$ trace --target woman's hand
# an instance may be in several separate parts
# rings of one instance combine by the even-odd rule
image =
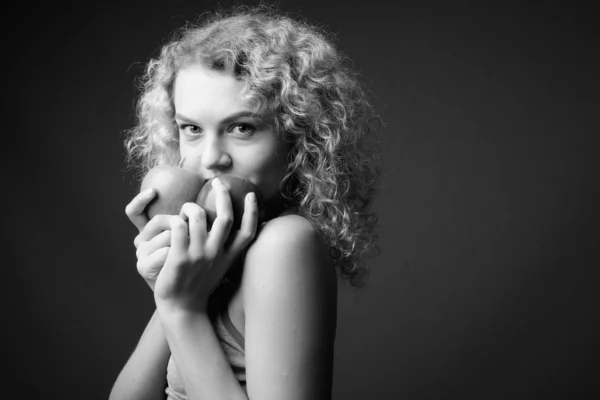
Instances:
[[[158,274],[154,291],[157,307],[188,312],[205,312],[209,296],[221,282],[229,267],[253,239],[256,233],[258,217],[258,209],[254,193],[248,194],[245,199],[244,213],[240,229],[229,242],[228,238],[233,220],[233,212],[228,189],[217,178],[213,182],[217,215],[210,232],[207,232],[206,213],[201,207],[194,203],[183,204],[180,215],[170,217],[170,248],[163,267]]]
[[[134,225],[138,228],[139,233],[134,240],[134,246],[136,247],[137,267],[138,272],[145,280],[153,291],[156,279],[166,260],[169,250],[171,238],[170,224],[169,220],[171,216],[167,215],[157,215],[150,220],[147,218],[145,211],[147,204],[155,197],[156,192],[152,187],[136,195],[133,200],[126,206],[126,214]]]

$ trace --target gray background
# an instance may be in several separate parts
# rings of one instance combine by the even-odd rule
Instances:
[[[380,214],[381,252],[368,287],[360,291],[341,285],[334,388],[334,399],[485,399],[580,398],[584,392],[597,391],[598,283],[598,175],[597,171],[599,96],[597,19],[592,10],[570,5],[473,8],[454,4],[366,2],[281,1],[281,7],[331,29],[370,87],[384,121],[383,187],[376,206]],[[5,98],[15,109],[3,107],[5,128],[3,149],[4,215],[3,344],[5,389],[16,388],[19,398],[105,399],[153,310],[152,295],[136,272],[133,239],[136,233],[123,211],[137,190],[137,182],[125,167],[121,133],[134,123],[135,80],[149,56],[155,54],[170,32],[198,13],[215,7],[215,2],[146,2],[144,7],[129,5],[23,4],[20,11],[4,13]]]

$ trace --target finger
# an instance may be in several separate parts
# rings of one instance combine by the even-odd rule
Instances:
[[[145,257],[149,255],[160,248],[170,246],[171,240],[171,233],[170,229],[162,232],[152,238],[148,241],[141,242],[137,248],[136,255],[138,259]]]
[[[153,188],[148,188],[140,193],[134,197],[130,203],[126,206],[125,211],[126,214],[132,223],[141,231],[148,221],[148,218],[145,213],[145,209],[149,202],[154,198],[156,194],[156,190]]]
[[[253,240],[256,234],[258,222],[258,206],[255,193],[248,193],[245,198],[244,208],[244,212],[241,223],[240,229],[235,234],[235,236],[227,252],[234,258]]]
[[[134,240],[134,246],[139,247],[140,243],[151,240],[154,237],[164,231],[170,229],[170,221],[171,215],[161,214],[154,216],[144,227]]]
[[[170,248],[168,247],[163,247],[153,252],[147,256],[139,259],[137,263],[137,269],[139,274],[144,278],[148,280],[155,280],[158,275],[162,269],[165,263],[169,253]]]
[[[171,251],[174,257],[184,256],[187,252],[189,244],[188,229],[188,225],[181,217],[177,216],[170,216],[171,236]]]
[[[206,211],[195,203],[185,203],[182,207],[180,215],[183,219],[188,221],[189,241],[189,254],[194,257],[200,257],[208,236],[207,230]]]
[[[217,177],[212,182],[215,197],[216,217],[213,223],[208,240],[208,245],[213,249],[222,248],[229,234],[233,221],[233,212],[231,200],[228,189],[225,186]]]

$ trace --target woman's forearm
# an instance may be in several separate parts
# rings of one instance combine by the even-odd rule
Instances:
[[[155,311],[142,335],[136,348],[119,375],[111,391],[110,400],[119,400],[123,399],[134,400],[138,399],[149,400],[159,399],[164,400],[165,396],[165,383],[167,366],[170,353],[169,347],[157,312]]]
[[[240,400],[247,400],[247,396],[235,376],[222,349],[213,327],[206,313],[182,314],[166,312],[160,316],[174,360],[185,387],[186,393],[190,400],[201,399]]]

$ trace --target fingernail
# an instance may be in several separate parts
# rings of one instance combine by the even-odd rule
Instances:
[[[221,189],[226,187],[224,185],[219,178],[214,178],[212,183],[213,185],[213,187]]]
[[[154,188],[150,187],[152,188],[147,188],[147,189],[143,191],[143,195],[146,196],[153,192]]]
[[[254,203],[256,203],[257,202],[256,195],[254,192],[250,192],[252,193],[249,193],[249,200]]]

